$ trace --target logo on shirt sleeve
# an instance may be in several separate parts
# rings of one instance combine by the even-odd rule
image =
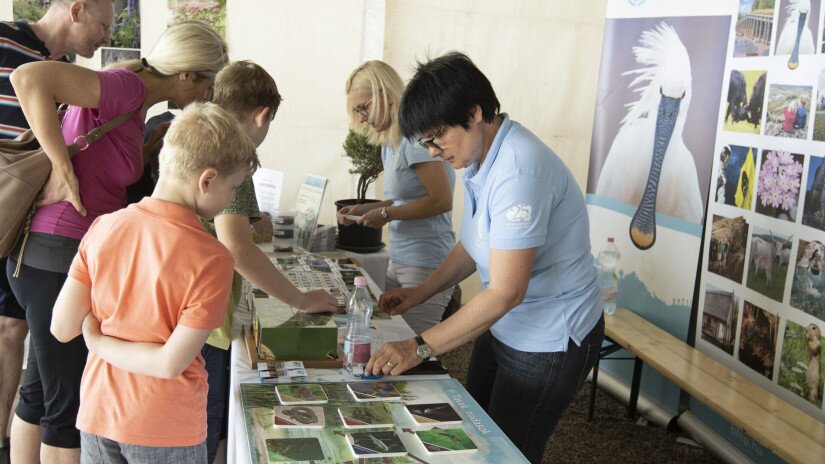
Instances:
[[[507,210],[506,215],[507,220],[513,223],[524,222],[528,222],[531,220],[532,206],[523,204],[521,205],[517,205],[512,207]]]

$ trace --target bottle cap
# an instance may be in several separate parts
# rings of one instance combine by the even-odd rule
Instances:
[[[614,242],[614,238],[612,237],[608,237],[607,239],[608,243],[612,243]]]
[[[356,276],[354,280],[354,284],[357,286],[367,286],[367,278],[363,276]]]

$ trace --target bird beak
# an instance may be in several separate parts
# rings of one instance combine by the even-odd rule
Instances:
[[[649,175],[642,198],[630,224],[630,232],[631,240],[638,249],[645,250],[653,246],[656,238],[656,227],[655,210],[659,179],[664,158],[672,137],[684,93],[679,99],[662,95],[658,108],[654,138],[654,146]]]
[[[802,32],[803,32],[805,25],[806,18],[808,13],[806,12],[800,12],[798,24],[797,29],[797,34],[795,44],[791,55],[788,64],[789,69],[794,70],[799,66],[799,51]]]

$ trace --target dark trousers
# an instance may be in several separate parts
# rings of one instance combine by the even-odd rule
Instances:
[[[59,448],[80,448],[80,435],[75,426],[79,405],[80,383],[88,352],[82,335],[65,344],[60,342],[49,332],[54,304],[66,278],[66,274],[47,271],[23,265],[19,278],[11,277],[17,261],[8,258],[6,271],[9,277],[11,289],[24,310],[30,330],[30,347],[25,377],[19,391],[20,399],[15,415],[26,422],[43,426],[42,443]]]
[[[205,344],[201,351],[208,376],[207,419],[207,433],[206,446],[208,463],[213,463],[216,456],[220,440],[227,437],[228,420],[227,416],[228,412],[229,376],[230,351],[218,348]]]
[[[515,350],[497,340],[489,330],[480,336],[475,342],[468,369],[467,386],[468,391],[531,463],[541,463],[546,443],[556,426],[562,414],[573,400],[596,361],[604,336],[604,318],[603,316],[578,347],[571,339],[565,352],[532,353]]]

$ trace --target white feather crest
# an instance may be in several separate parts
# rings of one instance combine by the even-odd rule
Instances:
[[[785,24],[787,25],[790,24],[792,25],[797,23],[798,19],[798,14],[801,9],[806,8],[808,13],[810,14],[811,6],[810,0],[789,0],[786,9],[787,16]],[[806,22],[809,20],[806,18]]]
[[[640,86],[633,91],[641,94],[639,100],[625,105],[628,109],[627,114],[622,121],[623,126],[641,118],[652,112],[657,110],[660,99],[660,91],[664,90],[666,95],[677,97],[684,95],[689,98],[691,91],[691,69],[689,56],[686,50],[674,28],[664,22],[660,22],[654,29],[643,31],[639,41],[640,45],[632,48],[637,62],[645,67],[624,72],[622,75],[637,75],[630,84],[629,88]]]

